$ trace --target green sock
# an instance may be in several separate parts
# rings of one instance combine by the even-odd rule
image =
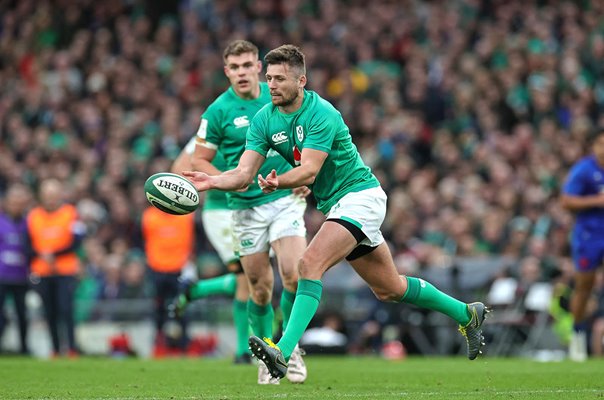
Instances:
[[[300,279],[298,282],[298,288],[290,317],[288,326],[281,339],[277,344],[281,350],[287,362],[290,356],[317,310],[320,302],[322,291],[322,282],[319,280],[314,280]]]
[[[416,305],[425,308],[441,312],[453,319],[463,326],[467,325],[471,318],[468,308],[466,303],[460,301],[440,291],[430,283],[418,278],[411,277],[407,277],[408,289],[399,301]]]
[[[233,316],[235,329],[237,338],[235,339],[237,340],[236,357],[247,353],[249,354],[248,340],[249,334],[249,324],[247,312],[247,302],[239,301],[241,300],[234,299],[233,304]]]
[[[190,300],[193,300],[214,295],[224,295],[233,296],[236,289],[236,279],[235,274],[230,273],[222,276],[198,281],[190,290]]]
[[[280,302],[280,306],[282,313],[283,317],[282,330],[285,331],[289,320],[296,294],[284,288],[282,291]]]
[[[272,327],[274,316],[274,312],[271,302],[264,306],[256,304],[251,298],[247,304],[247,308],[250,325],[254,334],[261,338],[268,338],[272,339]]]

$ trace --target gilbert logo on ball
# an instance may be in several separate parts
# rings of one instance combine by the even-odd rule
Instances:
[[[164,212],[176,215],[182,215],[190,213],[196,210],[199,205],[199,195],[193,185],[185,178],[179,175],[171,173],[158,173],[149,177],[144,185],[145,194],[149,202],[154,206]]]

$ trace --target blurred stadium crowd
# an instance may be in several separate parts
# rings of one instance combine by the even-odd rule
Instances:
[[[41,181],[53,177],[65,182],[65,198],[76,206],[88,229],[80,254],[86,267],[82,277],[98,282],[87,295],[99,298],[152,296],[145,282],[145,265],[138,233],[141,213],[148,206],[141,186],[150,174],[165,170],[197,129],[201,112],[228,84],[222,72],[222,49],[231,39],[244,38],[256,43],[263,54],[284,43],[298,44],[307,56],[309,87],[331,101],[342,113],[363,159],[371,166],[389,195],[389,211],[383,229],[401,271],[413,274],[429,267],[446,267],[452,257],[508,256],[534,266],[538,277],[549,278],[569,262],[567,239],[573,218],[558,205],[557,194],[570,165],[584,153],[587,135],[604,121],[604,1],[470,0],[436,1],[282,0],[195,0],[171,2],[65,0],[47,1],[19,0],[0,4],[0,195],[14,182],[25,182],[35,191]],[[310,234],[317,229],[322,217],[310,206],[307,217]],[[209,250],[200,229],[198,238],[200,254]]]

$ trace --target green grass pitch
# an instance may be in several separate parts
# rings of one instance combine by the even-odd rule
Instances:
[[[257,370],[255,366],[232,365],[230,360],[216,359],[122,360],[95,358],[44,360],[18,358],[0,358],[0,399],[113,399],[117,400],[140,399],[218,399],[222,400],[239,399],[484,399],[604,399],[604,360],[591,360],[585,363],[559,362],[541,363],[528,360],[485,357],[472,362],[462,358],[441,358],[411,357],[401,361],[389,361],[372,357],[308,357],[309,378],[305,384],[293,385],[285,380],[278,386],[260,386],[256,384]]]

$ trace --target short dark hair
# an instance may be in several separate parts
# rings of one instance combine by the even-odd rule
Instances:
[[[285,44],[270,51],[264,58],[266,65],[287,64],[291,68],[296,70],[299,75],[306,75],[305,60],[305,56],[298,47],[290,44]]]
[[[232,55],[237,56],[246,53],[252,53],[257,56],[259,53],[257,46],[250,42],[245,40],[235,40],[230,42],[224,50],[223,55],[223,60],[226,62],[227,57]]]

